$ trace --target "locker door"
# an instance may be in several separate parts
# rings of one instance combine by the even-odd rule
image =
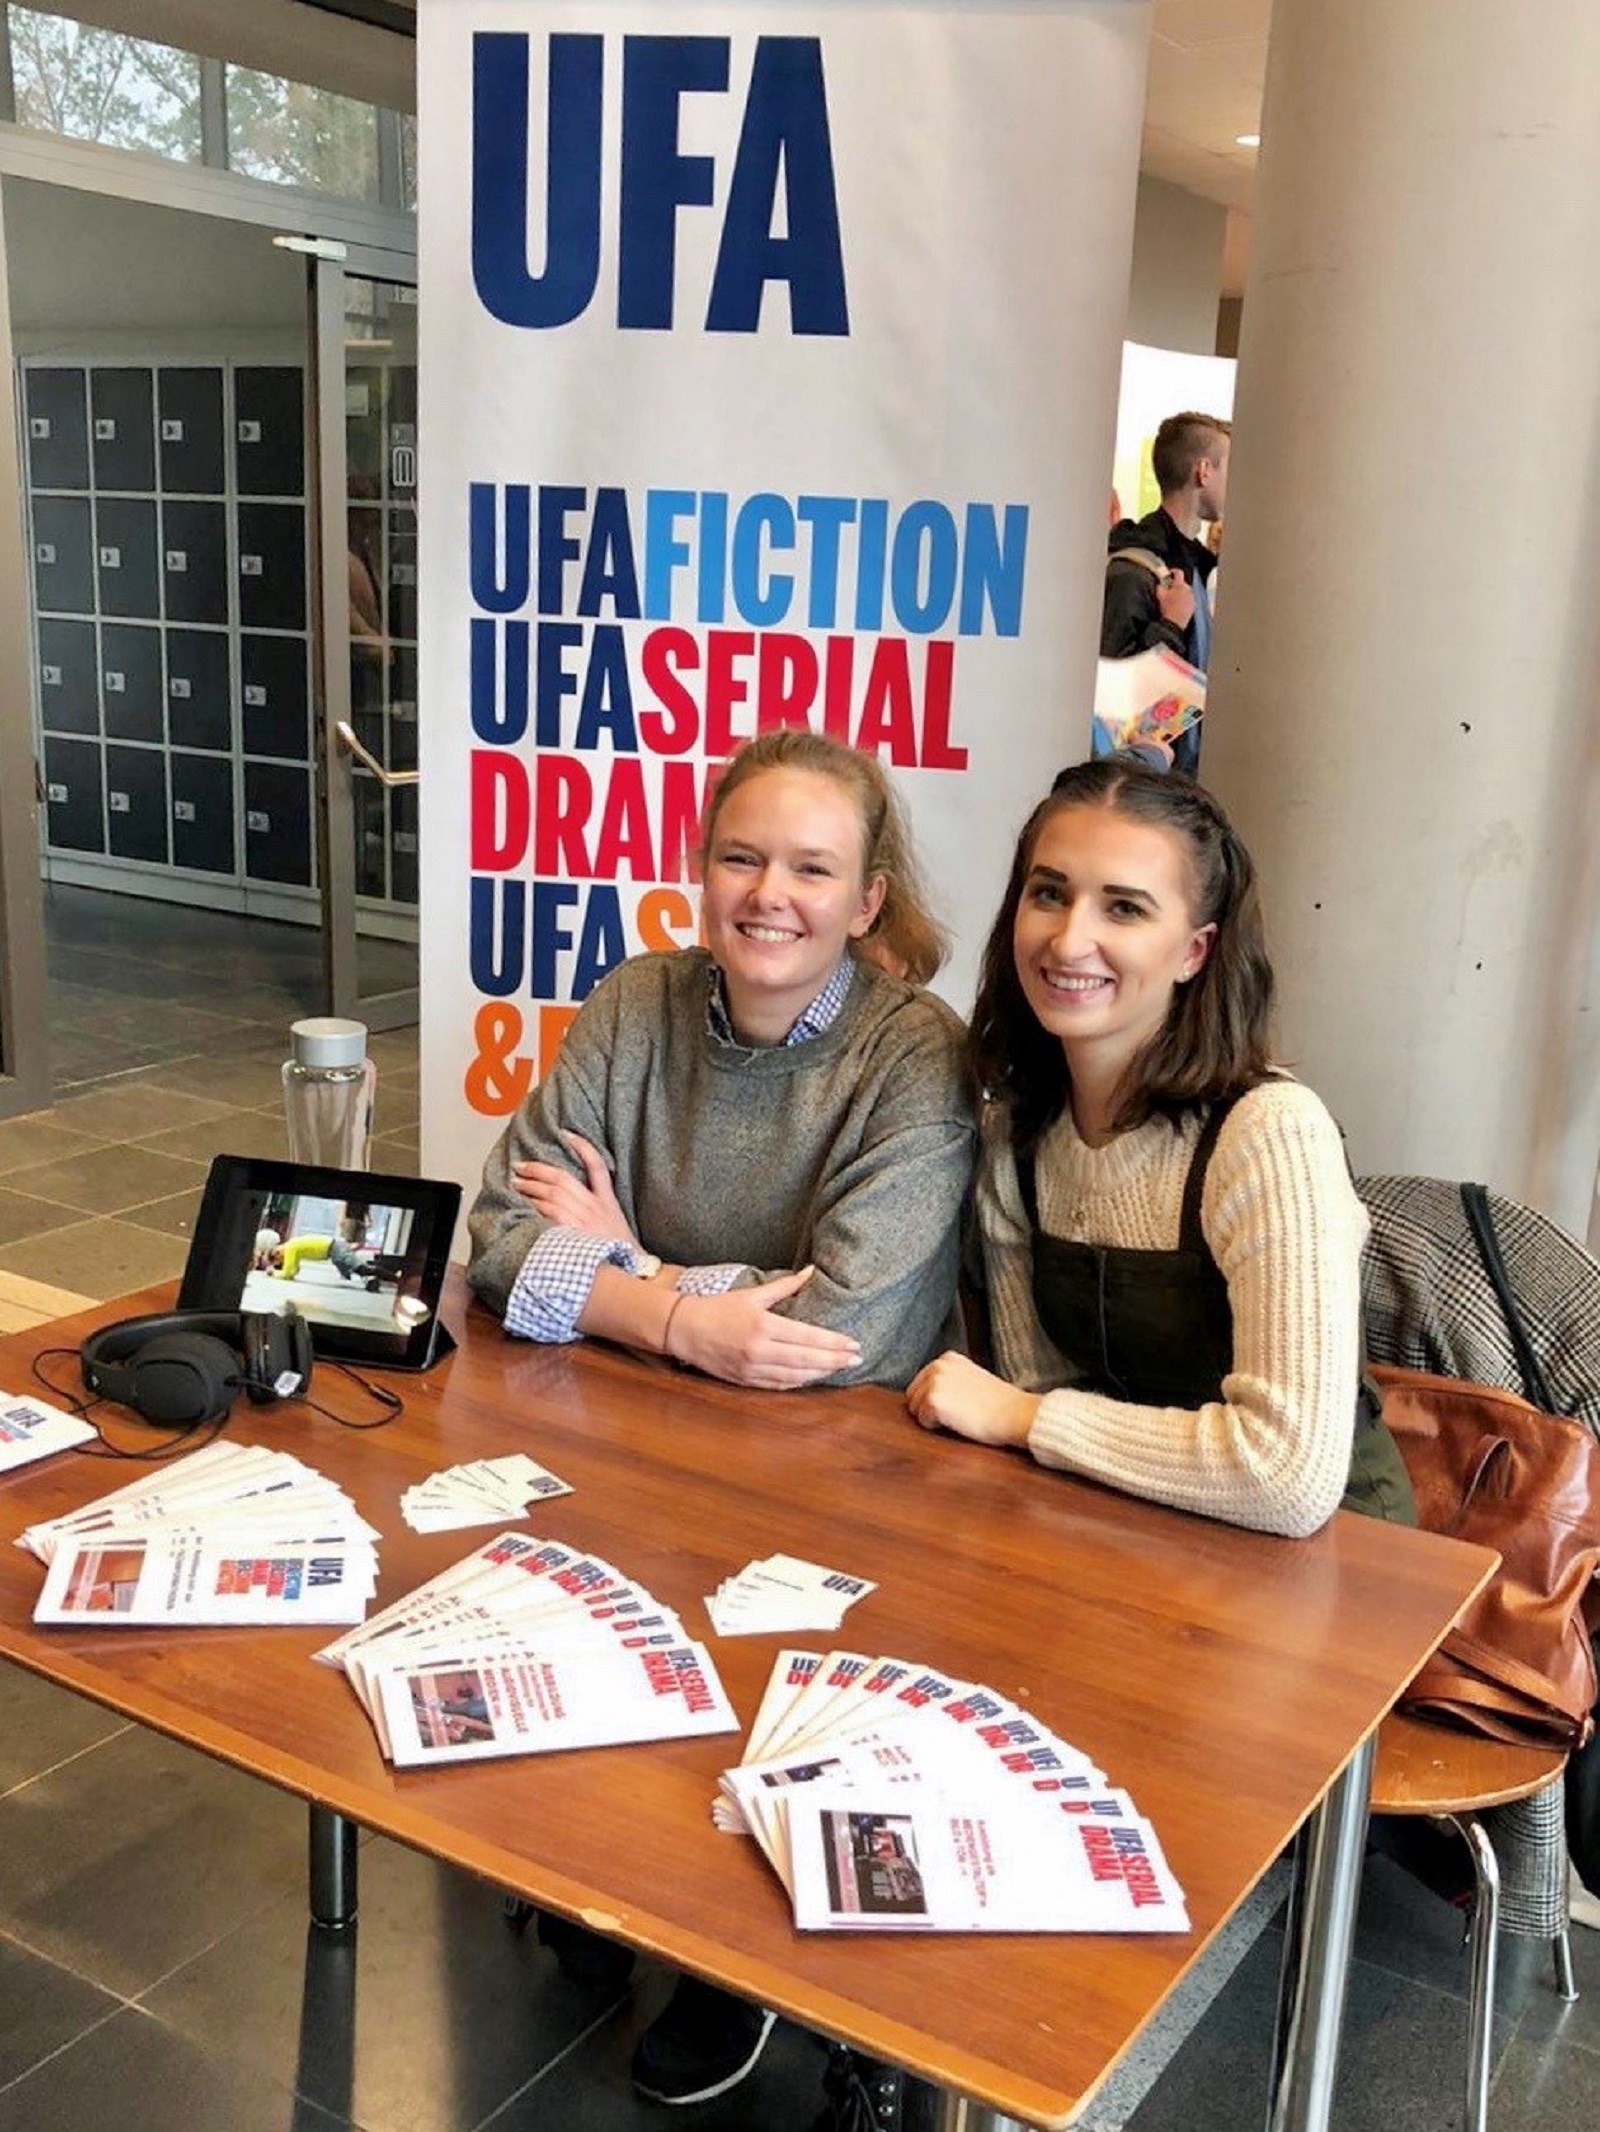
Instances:
[[[190,629],[169,629],[166,634],[168,732],[173,746],[227,753],[231,746],[232,729],[228,643],[225,633]]]
[[[100,490],[151,492],[155,489],[155,434],[152,377],[149,369],[94,367],[90,370],[90,409],[95,487]]]
[[[106,848],[102,784],[102,751],[98,742],[46,736],[44,743],[48,844],[55,849],[100,853]]]
[[[43,619],[38,622],[39,692],[42,725],[48,733],[99,734],[100,700],[95,626],[93,622]]]
[[[166,757],[162,749],[106,745],[107,840],[109,853],[117,857],[165,864],[168,858]]]
[[[36,497],[33,506],[33,563],[36,603],[39,611],[92,614],[95,610],[94,536],[91,506],[88,497]]]
[[[30,368],[23,373],[29,481],[33,489],[87,489],[89,485],[89,446],[86,378],[83,370]]]
[[[165,492],[219,496],[225,490],[223,378],[220,368],[164,368],[158,372],[158,419],[161,486]]]
[[[311,799],[309,770],[270,763],[246,762],[244,766],[245,825],[245,871],[251,879],[306,885],[311,884]]]
[[[99,603],[102,615],[159,619],[161,613],[157,513],[154,499],[97,497],[95,506]]]
[[[235,453],[236,487],[241,495],[297,497],[305,494],[303,372],[297,367],[278,366],[269,368],[241,367],[235,371]]]
[[[293,637],[269,637],[244,633],[241,637],[241,727],[243,752],[250,756],[272,756],[303,763],[309,759],[309,701],[306,640]]]
[[[161,639],[160,629],[152,625],[105,623],[101,635],[101,679],[103,726],[107,737],[160,743],[165,739]]]
[[[243,627],[305,631],[307,621],[305,509],[301,505],[241,502],[238,509],[239,566],[239,613]]]
[[[176,867],[229,875],[236,874],[233,801],[233,768],[227,759],[174,751],[170,758],[172,805],[172,859]]]
[[[219,502],[166,502],[161,507],[163,588],[168,621],[226,624],[228,618],[228,575],[225,506]]]

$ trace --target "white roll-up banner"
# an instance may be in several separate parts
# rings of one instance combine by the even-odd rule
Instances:
[[[673,5],[667,0],[422,0],[419,28],[422,991],[424,1167],[470,1186],[505,1118],[549,1064],[577,1004],[625,956],[697,938],[696,825],[715,766],[757,729],[802,722],[874,752],[893,770],[955,953],[937,988],[964,1012],[1018,826],[1057,768],[1081,752],[1097,648],[1104,536],[1149,28],[1145,0],[878,5],[867,0]]]

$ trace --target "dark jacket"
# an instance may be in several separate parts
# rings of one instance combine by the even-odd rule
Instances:
[[[1155,554],[1192,581],[1208,582],[1217,560],[1206,546],[1186,536],[1162,507],[1140,520],[1122,519],[1110,532],[1104,595],[1100,655],[1106,658],[1126,658],[1151,648],[1166,647],[1197,666],[1193,626],[1181,631],[1161,617],[1153,574],[1140,563],[1118,560],[1118,551],[1135,547]]]

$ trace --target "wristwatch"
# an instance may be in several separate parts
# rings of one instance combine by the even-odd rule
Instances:
[[[663,1262],[659,1256],[636,1249],[632,1255],[629,1271],[636,1277],[643,1280],[653,1279],[661,1270]]]

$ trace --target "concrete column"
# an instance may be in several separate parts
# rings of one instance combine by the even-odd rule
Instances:
[[[1405,0],[1275,0],[1203,769],[1261,861],[1282,998],[1282,1056],[1323,1092],[1348,1131],[1356,1168],[1479,1177],[1542,1206],[1582,1236],[1588,1225],[1600,1142],[1600,129],[1600,11],[1591,0]]]

